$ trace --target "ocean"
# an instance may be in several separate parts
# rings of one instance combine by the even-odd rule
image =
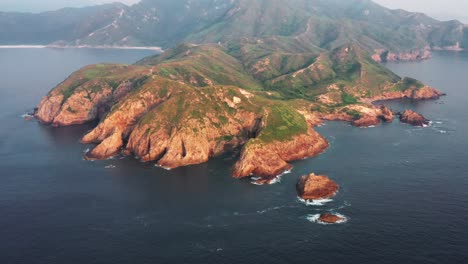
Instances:
[[[92,146],[80,144],[79,139],[96,124],[56,128],[25,120],[22,115],[33,109],[47,92],[74,71],[87,64],[102,62],[132,63],[154,52],[146,50],[64,49],[0,49],[0,263],[24,264],[101,263],[325,263],[465,263],[468,259],[468,113],[468,53],[437,52],[430,61],[386,64],[390,69],[403,76],[414,77],[447,93],[446,97],[434,101],[414,102],[404,100],[386,102],[393,110],[415,109],[433,122],[425,129],[394,122],[370,128],[356,128],[342,122],[329,122],[316,129],[330,141],[331,147],[321,156],[293,163],[294,169],[272,185],[257,186],[246,180],[236,180],[231,177],[231,169],[237,154],[227,154],[204,164],[167,171],[148,163],[142,163],[132,158],[118,158],[102,161],[85,161],[82,154]],[[330,201],[307,205],[298,200],[294,186],[300,176],[311,172],[327,175],[341,185],[338,195]],[[315,221],[317,215],[326,212],[339,213],[347,218],[346,222],[334,225],[323,225]]]

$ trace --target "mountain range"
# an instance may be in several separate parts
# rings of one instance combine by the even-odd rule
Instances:
[[[166,49],[182,42],[201,44],[206,43],[224,43],[235,40],[271,37],[295,39],[301,45],[330,50],[351,41],[356,42],[369,51],[384,50],[395,53],[406,52],[428,48],[463,47],[468,43],[468,29],[458,21],[441,22],[419,13],[387,9],[369,0],[199,0],[178,0],[174,1],[158,0],[142,0],[139,4],[128,6],[118,3],[84,8],[67,8],[56,11],[37,14],[17,13],[0,13],[0,44],[49,44],[74,45],[160,46]]]

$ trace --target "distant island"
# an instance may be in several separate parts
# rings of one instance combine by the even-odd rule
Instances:
[[[365,127],[393,121],[394,114],[388,107],[373,105],[374,101],[403,98],[418,100],[439,98],[443,93],[412,78],[401,78],[378,63],[393,60],[419,60],[429,58],[432,49],[462,50],[466,41],[466,28],[458,21],[440,22],[421,14],[389,10],[367,0],[340,1],[302,0],[288,1],[272,0],[198,1],[178,0],[174,1],[144,1],[131,7],[116,4],[96,7],[108,15],[108,20],[99,22],[99,28],[87,26],[81,35],[56,36],[47,40],[64,45],[156,45],[167,49],[164,53],[144,59],[133,65],[101,64],[88,66],[74,73],[44,97],[35,111],[35,115],[41,122],[58,126],[67,126],[99,120],[99,125],[82,138],[83,143],[96,143],[96,147],[86,154],[86,159],[106,159],[119,153],[136,156],[143,161],[151,162],[168,169],[206,162],[211,158],[240,148],[240,157],[233,169],[233,177],[241,178],[254,175],[267,180],[291,168],[290,161],[316,156],[328,148],[328,142],[313,129],[326,120],[339,120]],[[424,124],[426,118],[407,112],[401,120],[414,124]],[[184,11],[175,18],[173,14],[164,11],[176,7]],[[95,9],[85,9],[80,12],[91,12]],[[80,25],[79,18],[73,25]]]

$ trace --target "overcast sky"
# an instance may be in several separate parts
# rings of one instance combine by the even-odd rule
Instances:
[[[438,19],[445,20],[457,19],[465,23],[468,23],[468,0],[373,0],[376,2],[387,7],[392,8],[399,8],[404,9],[410,11],[422,12],[427,14],[433,17]]]
[[[468,24],[468,0],[374,0],[374,1],[390,8],[400,8],[412,11],[422,12],[439,19],[445,20],[454,19],[458,19]],[[138,0],[58,0],[0,0],[0,11],[12,11],[35,12],[45,11],[58,9],[64,7],[78,7],[106,3],[118,1],[127,4],[133,4],[140,1]]]
[[[53,10],[59,9],[65,7],[80,7],[101,4],[105,3],[120,2],[130,5],[139,2],[139,0],[0,0],[0,11],[9,11],[32,12],[37,12]]]

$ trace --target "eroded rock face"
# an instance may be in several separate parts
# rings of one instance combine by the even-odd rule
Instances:
[[[379,118],[385,122],[391,123],[392,121],[393,123],[394,116],[393,111],[384,105],[382,105],[379,107],[380,111]]]
[[[380,124],[380,119],[375,115],[366,115],[356,120],[354,120],[350,123],[354,126],[361,127],[366,127],[375,126],[379,124]]]
[[[422,115],[411,110],[407,110],[400,114],[400,120],[402,123],[406,123],[415,126],[425,126],[429,125],[429,120],[428,120],[423,116]]]
[[[296,186],[297,194],[298,192],[299,197],[305,200],[317,200],[330,198],[335,196],[339,188],[338,184],[337,184],[326,176],[317,175],[313,174],[303,176],[300,178]]]
[[[40,122],[57,126],[66,126],[78,124],[83,124],[103,117],[114,103],[117,102],[127,95],[134,87],[131,82],[125,82],[115,89],[110,84],[119,81],[106,81],[102,79],[93,77],[99,74],[110,75],[125,71],[127,67],[118,65],[102,65],[98,66],[88,66],[73,74],[66,80],[50,91],[48,95],[43,98],[37,108],[35,116]]]
[[[369,101],[382,101],[400,99],[406,98],[416,100],[425,100],[438,99],[446,94],[441,92],[434,88],[427,86],[419,88],[410,88],[403,91],[388,91],[384,92],[380,95],[374,97]]]
[[[406,62],[411,61],[418,61],[430,59],[432,55],[430,50],[428,46],[427,48],[421,50],[417,50],[409,52],[398,53],[390,52],[387,50],[382,49],[376,50],[372,57],[373,60],[379,62],[395,62],[402,61]]]
[[[252,175],[267,178],[276,176],[292,168],[292,167],[288,162],[295,160],[316,156],[321,153],[329,146],[327,141],[320,135],[312,129],[310,128],[307,134],[298,135],[287,141],[283,142],[260,143],[254,142],[249,143],[243,150],[239,161],[234,165],[233,176],[237,178],[247,177]]]
[[[319,221],[324,223],[331,224],[339,223],[340,222],[345,221],[345,218],[342,217],[334,214],[326,213],[325,214],[321,214],[319,218]]]
[[[416,100],[424,100],[437,99],[446,94],[444,94],[433,88],[428,86],[425,86],[419,89],[408,89],[408,90],[404,92],[405,97]]]

